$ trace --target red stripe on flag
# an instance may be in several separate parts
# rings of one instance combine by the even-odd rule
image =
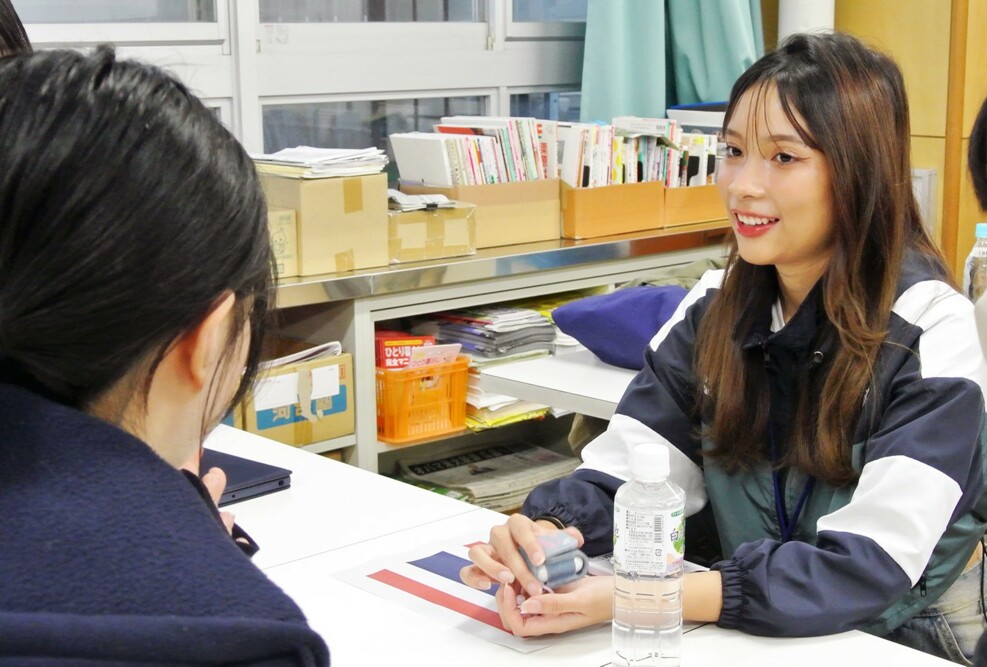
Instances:
[[[494,611],[461,599],[389,570],[384,569],[366,576],[370,578],[416,596],[425,600],[479,621],[506,632],[498,613]]]

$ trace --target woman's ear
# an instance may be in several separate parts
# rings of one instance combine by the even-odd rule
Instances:
[[[189,389],[198,392],[208,385],[215,373],[217,365],[226,350],[231,330],[231,320],[236,296],[230,291],[219,299],[201,322],[179,339],[166,356],[178,377],[190,383]]]

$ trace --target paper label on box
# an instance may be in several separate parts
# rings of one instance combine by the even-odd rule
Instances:
[[[298,377],[296,372],[282,375],[263,378],[257,383],[254,393],[254,406],[257,411],[272,409],[294,404],[298,399]]]
[[[299,401],[298,390],[299,378],[297,373],[288,373],[282,375],[263,378],[257,385],[254,394],[254,404],[256,411],[272,409],[295,404]],[[311,399],[319,399],[336,395],[340,392],[340,372],[338,363],[327,366],[316,368],[311,371],[312,379]]]
[[[445,246],[469,246],[469,237],[467,219],[447,220],[445,228]]]
[[[312,370],[312,398],[317,399],[334,396],[340,393],[340,367],[337,363],[332,365],[316,368]]]
[[[261,431],[308,420],[303,414],[298,403],[267,409],[256,408],[257,429]],[[310,406],[312,414],[319,418],[345,412],[348,404],[346,386],[340,386],[337,395],[312,400]]]

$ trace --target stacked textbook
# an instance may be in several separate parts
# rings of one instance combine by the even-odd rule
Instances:
[[[452,490],[462,495],[469,502],[497,511],[518,509],[530,491],[538,484],[567,475],[580,464],[579,459],[533,445],[523,443],[515,445],[493,445],[475,449],[462,448],[431,458],[424,456],[406,458],[398,461],[401,477],[419,484],[430,485],[438,489]]]

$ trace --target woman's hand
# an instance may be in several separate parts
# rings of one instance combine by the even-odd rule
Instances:
[[[208,490],[213,503],[218,507],[219,502],[226,487],[227,479],[224,471],[216,466],[208,470],[201,478],[202,482]],[[231,512],[220,510],[219,515],[228,533],[232,535],[235,519],[234,515]]]
[[[545,561],[544,553],[537,540],[537,536],[557,531],[557,527],[546,521],[535,522],[519,513],[509,516],[507,523],[491,528],[489,543],[476,545],[470,548],[469,556],[473,564],[462,569],[460,575],[463,582],[472,587],[482,590],[489,590],[495,581],[504,585],[515,583],[531,597],[542,592],[542,585],[528,569],[520,553],[519,547],[524,549],[535,566]],[[581,547],[584,541],[580,532],[574,527],[564,529],[575,537]]]
[[[518,606],[518,587],[511,585],[502,585],[496,593],[498,609],[504,626],[518,636],[527,637],[562,633],[609,621],[612,617],[612,604],[614,580],[612,576],[588,576],[560,588],[560,592],[540,594],[526,599]]]

